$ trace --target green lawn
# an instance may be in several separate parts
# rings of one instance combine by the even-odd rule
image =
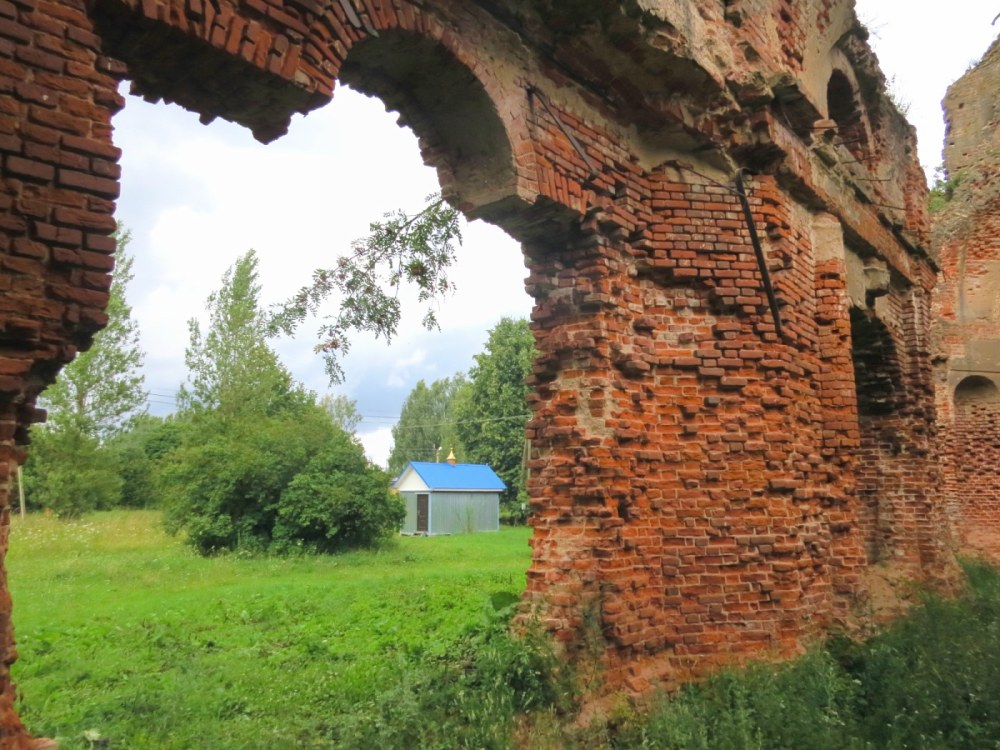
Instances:
[[[597,750],[1000,750],[1000,571],[968,563],[968,589],[951,601],[930,595],[905,618],[864,644],[836,638],[798,660],[719,674],[670,698],[654,698],[641,713],[623,702],[607,717],[578,717],[579,683],[543,637],[509,638],[504,605],[517,600],[529,560],[528,529],[506,529],[499,534],[401,539],[383,550],[330,557],[254,558],[236,555],[203,559],[161,532],[155,512],[116,512],[67,523],[41,517],[14,522],[9,563],[21,660],[15,666],[22,716],[35,734],[60,738],[64,750],[226,750],[335,748],[349,750],[488,750],[578,748]]]
[[[159,750],[327,748],[338,721],[395,684],[415,656],[445,654],[465,629],[484,623],[496,602],[508,601],[523,590],[530,553],[528,528],[505,529],[498,534],[400,539],[381,551],[289,558],[202,558],[160,530],[157,512],[106,512],[68,523],[38,516],[14,520],[8,561],[20,660],[14,667],[21,715],[34,734],[59,738],[64,749],[97,747]]]

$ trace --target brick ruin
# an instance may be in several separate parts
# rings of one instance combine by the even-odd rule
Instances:
[[[1000,366],[1000,307],[997,302],[1000,285],[1000,96],[1000,38],[973,69],[951,87],[944,101],[948,126],[945,147],[945,165],[949,182],[940,211],[935,215],[933,245],[939,249],[941,276],[934,300],[937,404],[945,498],[960,541],[967,549],[1000,558]]]
[[[526,607],[569,649],[601,662],[607,691],[676,684],[720,664],[797,653],[811,640],[859,615],[867,598],[866,575],[878,563],[924,581],[944,580],[953,569],[945,508],[933,495],[941,480],[934,455],[935,395],[930,352],[931,295],[938,267],[930,252],[925,180],[914,156],[914,132],[885,95],[885,82],[849,0],[719,0],[715,2],[519,0],[0,0],[0,478],[22,459],[27,426],[38,419],[35,396],[104,324],[119,173],[110,120],[123,103],[116,86],[126,78],[136,93],[243,124],[265,143],[285,133],[290,116],[328,102],[337,80],[381,98],[419,136],[424,160],[437,168],[444,194],[468,215],[497,223],[523,244],[539,357],[535,366],[529,490],[535,515]],[[13,707],[11,604],[0,569],[0,748],[31,746]],[[0,550],[7,550],[7,482],[0,485]]]

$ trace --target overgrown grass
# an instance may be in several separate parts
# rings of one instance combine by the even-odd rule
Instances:
[[[386,707],[384,696],[398,696],[433,673],[429,665],[461,662],[471,657],[455,651],[476,639],[510,651],[515,661],[523,652],[498,635],[496,608],[514,600],[523,588],[529,554],[527,529],[504,529],[501,533],[437,538],[404,538],[379,551],[287,558],[200,557],[162,532],[155,512],[115,512],[67,523],[41,517],[15,520],[8,559],[20,660],[15,667],[22,717],[35,734],[59,737],[66,749],[91,747],[84,733],[103,738],[105,747],[156,750],[361,747],[367,736],[389,728],[369,726],[373,708],[399,713],[403,706]]]
[[[984,750],[1000,748],[1000,573],[980,564],[967,564],[968,591],[956,601],[930,596],[905,619],[867,643],[859,644],[843,639],[832,639],[825,648],[781,667],[762,665],[738,672],[726,672],[659,702],[648,715],[633,718],[608,738],[615,747],[666,750],[959,750]]]
[[[506,529],[499,534],[401,540],[381,550],[328,557],[244,558],[236,554],[205,560],[159,531],[155,512],[110,513],[67,524],[40,517],[15,525],[9,559],[21,660],[14,671],[23,695],[19,708],[34,733],[61,737],[64,748],[156,749],[355,748],[442,750],[453,748],[645,748],[663,750],[1000,750],[1000,572],[970,563],[968,593],[953,601],[930,596],[909,617],[866,644],[838,639],[794,662],[723,673],[637,713],[625,705],[608,721],[583,727],[574,713],[573,678],[540,637],[513,640],[506,631],[510,608],[522,589],[528,560],[527,529]]]

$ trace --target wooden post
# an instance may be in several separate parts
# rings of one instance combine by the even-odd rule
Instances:
[[[26,514],[25,499],[23,484],[23,477],[22,468],[19,464],[17,468],[17,475],[20,506],[20,513],[22,520],[24,519]]]

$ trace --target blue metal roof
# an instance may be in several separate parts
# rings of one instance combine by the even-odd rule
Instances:
[[[506,485],[487,464],[457,464],[425,462],[411,462],[409,464],[431,490],[472,490],[501,491],[506,489]]]

